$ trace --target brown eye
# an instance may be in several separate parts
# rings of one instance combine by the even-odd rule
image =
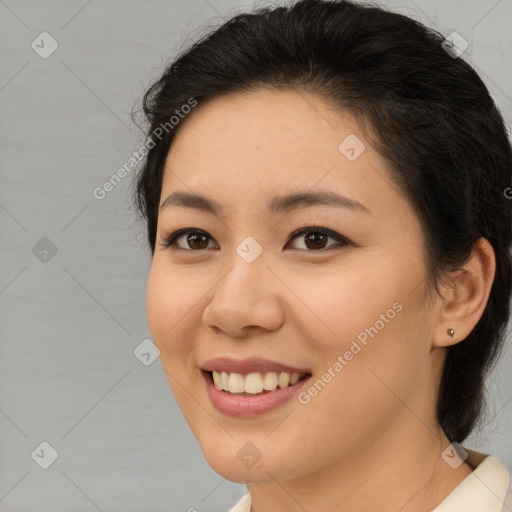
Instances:
[[[309,250],[309,252],[315,252],[325,250],[329,250],[334,246],[338,247],[346,245],[350,242],[349,241],[337,233],[331,231],[324,228],[308,227],[295,232],[291,237],[291,239],[299,237],[305,242],[305,249],[299,247],[299,250]],[[337,242],[327,246],[327,242],[330,237]]]
[[[311,252],[320,252],[334,248],[348,245],[350,241],[337,233],[327,229],[318,227],[308,227],[297,231],[292,234],[289,240],[301,237],[305,244],[305,248],[297,248],[295,249]],[[214,241],[207,233],[200,230],[192,229],[181,229],[166,237],[161,245],[167,247],[178,250],[191,251],[202,251],[209,248],[209,241]],[[185,246],[181,246],[177,243],[182,237],[185,241]],[[329,239],[335,240],[334,244],[327,245]]]
[[[191,233],[186,236],[186,240],[190,247],[194,249],[203,249],[207,248],[208,245],[207,240],[208,237],[201,233]]]
[[[323,233],[319,232],[309,232],[303,237],[306,245],[310,249],[321,249],[325,248],[329,236]]]
[[[212,237],[201,231],[189,229],[183,229],[177,231],[166,238],[162,245],[179,249],[188,250],[203,250],[208,248],[208,241]],[[180,246],[176,243],[180,238],[184,238],[188,248]]]

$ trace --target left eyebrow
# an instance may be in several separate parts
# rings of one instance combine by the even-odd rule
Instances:
[[[301,209],[313,206],[330,206],[348,209],[358,212],[371,214],[370,210],[357,200],[349,198],[331,190],[327,190],[316,192],[301,192],[272,198],[268,205],[268,210],[272,213],[276,214],[282,212],[287,212],[298,209]]]

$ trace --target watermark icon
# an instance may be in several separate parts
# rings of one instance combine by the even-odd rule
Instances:
[[[32,459],[43,469],[49,468],[55,461],[58,457],[58,452],[48,442],[44,441],[35,448],[31,454]]]
[[[133,353],[136,358],[145,366],[149,366],[160,356],[160,352],[159,348],[155,345],[151,339],[146,338],[134,349]]]
[[[264,249],[261,246],[252,236],[247,237],[237,246],[236,251],[238,255],[248,263],[251,263],[257,259]]]
[[[31,47],[41,58],[46,59],[50,57],[58,48],[58,43],[49,33],[44,31],[35,38],[31,43]]]
[[[297,396],[299,402],[303,405],[310,403],[312,397],[314,397],[346,367],[362,349],[368,345],[368,337],[374,338],[404,307],[398,302],[395,302],[385,313],[381,314],[373,326],[366,328],[357,335],[357,340],[353,340],[348,350],[345,351],[343,355],[338,355],[336,360],[319,379],[306,390],[300,392]]]
[[[453,442],[442,452],[441,456],[445,462],[449,465],[454,469],[458,468],[468,457],[468,453],[459,443]]]
[[[506,199],[512,199],[512,187],[509,187],[505,189],[503,193]]]
[[[42,237],[31,249],[32,252],[41,262],[46,263],[56,254],[58,249],[54,243],[50,239],[46,237]]]
[[[454,31],[448,35],[446,39],[441,43],[442,48],[453,58],[458,58],[468,48],[469,44],[458,32]]]
[[[106,181],[102,185],[93,189],[92,194],[95,199],[102,200],[127,176],[132,172],[135,168],[147,155],[149,151],[154,148],[157,144],[154,139],[162,140],[164,133],[170,133],[192,110],[199,103],[193,98],[189,98],[186,104],[181,105],[180,109],[175,110],[176,115],[172,115],[169,120],[161,124],[153,130],[150,136],[148,136],[143,146],[136,150],[132,154],[122,166]]]
[[[258,448],[251,442],[247,442],[238,452],[237,455],[238,459],[246,466],[251,469],[262,457],[262,454]]]
[[[364,151],[366,149],[364,144],[355,134],[350,134],[339,144],[338,149],[349,161],[355,161]]]

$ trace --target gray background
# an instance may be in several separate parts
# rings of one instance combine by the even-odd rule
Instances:
[[[169,59],[211,25],[255,4],[230,0],[198,0],[185,3],[174,0],[129,1],[69,0],[36,1],[0,0],[1,66],[0,70],[1,154],[0,222],[2,238],[0,274],[1,339],[0,354],[0,511],[11,512],[112,512],[209,511],[226,511],[244,491],[244,487],[224,480],[210,469],[175,403],[158,360],[147,367],[133,355],[134,349],[149,335],[145,315],[145,286],[151,259],[142,232],[130,208],[128,176],[102,200],[93,198],[92,189],[101,186],[141,146],[142,134],[132,123],[129,112]],[[464,56],[479,71],[509,123],[512,118],[512,66],[512,0],[405,0],[380,2],[448,34],[457,30],[470,44]],[[512,352],[510,345],[488,384],[491,397],[486,425],[465,444],[496,455],[512,469]],[[60,46],[45,60],[30,45],[44,30],[50,33]],[[59,456],[47,470],[39,466],[51,453],[39,444],[44,441],[54,447]]]

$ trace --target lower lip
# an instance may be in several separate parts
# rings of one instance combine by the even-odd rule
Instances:
[[[260,395],[252,396],[231,394],[217,389],[211,379],[209,372],[201,371],[206,384],[207,393],[214,407],[219,411],[227,415],[246,418],[257,416],[273,410],[277,408],[292,398],[310,378],[309,376],[293,385],[283,389],[279,388],[271,392]]]

